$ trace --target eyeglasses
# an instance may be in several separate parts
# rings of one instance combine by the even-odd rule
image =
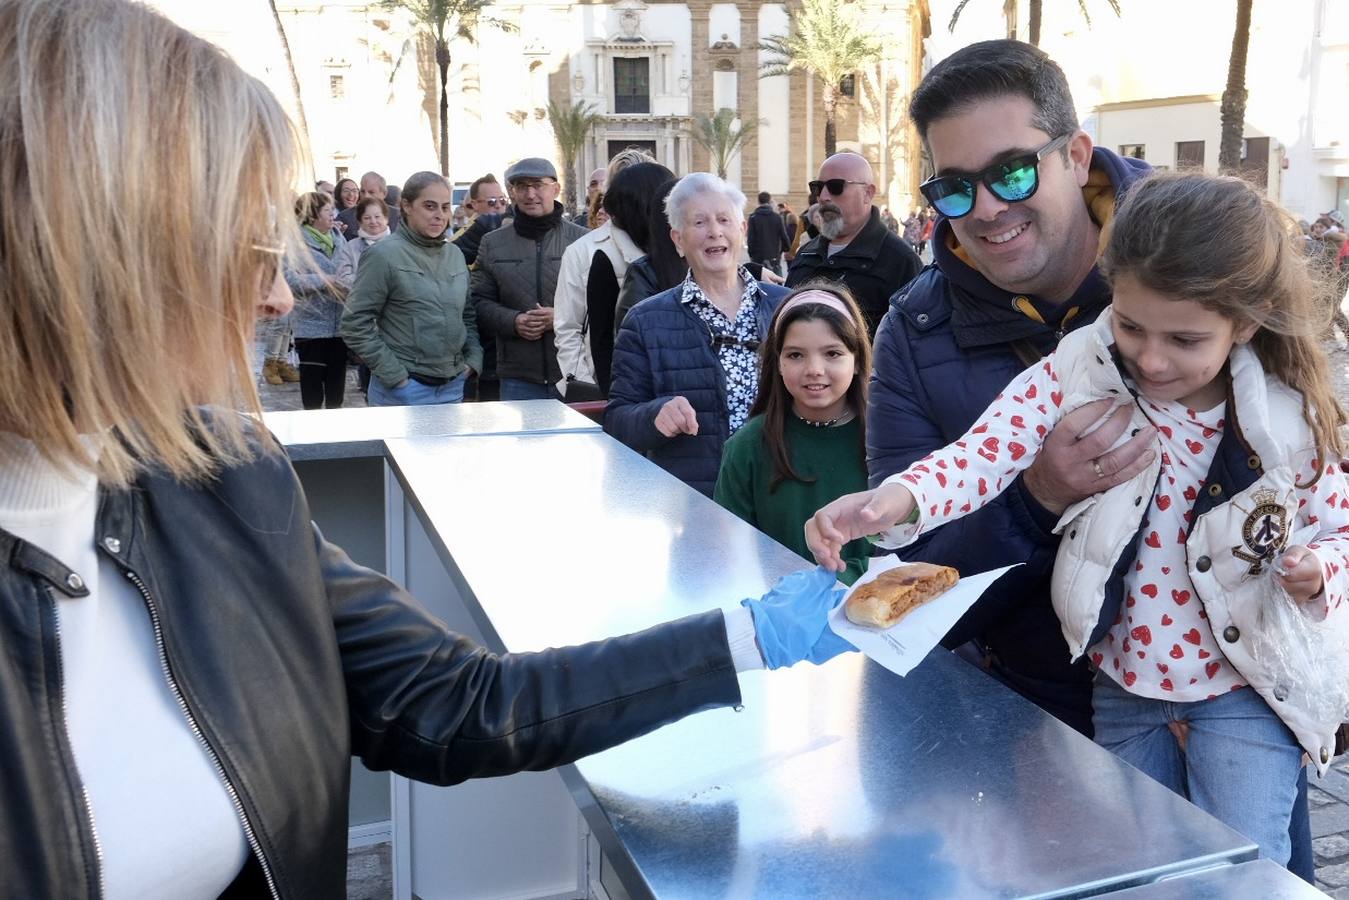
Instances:
[[[920,185],[920,191],[937,211],[950,220],[970,214],[975,204],[977,185],[982,183],[997,198],[1005,202],[1020,202],[1030,199],[1038,189],[1038,164],[1043,158],[1066,144],[1074,134],[1068,133],[1053,139],[1034,152],[993,164],[979,172],[967,175],[935,176]]]
[[[865,185],[869,182],[852,180],[848,180],[841,178],[834,178],[825,180],[813,180],[807,183],[811,194],[818,196],[822,195],[826,187],[832,196],[840,196],[846,189],[846,185]]]
[[[519,192],[526,192],[532,190],[541,191],[549,187],[556,185],[557,181],[553,179],[518,179],[512,183],[513,189]]]
[[[508,205],[508,200],[505,198],[490,197],[492,198],[486,198],[481,202],[490,207],[500,206],[504,207]]]

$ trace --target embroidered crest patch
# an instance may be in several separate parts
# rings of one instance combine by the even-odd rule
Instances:
[[[1255,505],[1244,521],[1242,528],[1243,545],[1234,546],[1231,551],[1235,557],[1251,565],[1246,576],[1260,575],[1265,564],[1272,564],[1274,559],[1284,548],[1288,539],[1288,513],[1273,490],[1260,490],[1253,494]]]

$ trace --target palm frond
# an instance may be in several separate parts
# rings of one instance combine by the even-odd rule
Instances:
[[[855,4],[846,0],[802,0],[800,6],[788,7],[788,33],[763,38],[756,46],[767,55],[760,67],[760,77],[784,76],[795,70],[806,71],[835,85],[846,75],[880,58],[883,46],[866,27]]]
[[[961,0],[954,9],[948,27],[948,31],[953,33],[956,27],[959,17],[970,0]]]
[[[692,118],[692,125],[684,130],[690,139],[707,151],[718,176],[724,178],[731,163],[737,155],[741,153],[750,139],[756,134],[759,128],[759,122],[744,120],[736,126],[736,112],[727,108],[720,108],[714,115],[696,114]]]

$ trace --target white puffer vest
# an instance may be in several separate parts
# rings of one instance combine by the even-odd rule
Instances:
[[[1237,345],[1230,356],[1233,405],[1226,417],[1228,428],[1237,427],[1252,455],[1247,465],[1264,473],[1251,485],[1233,496],[1225,496],[1227,486],[1211,483],[1206,487],[1220,502],[1197,519],[1186,543],[1187,565],[1191,581],[1225,656],[1294,734],[1323,775],[1332,756],[1337,721],[1318,721],[1286,700],[1288,690],[1253,656],[1253,638],[1262,629],[1262,578],[1252,576],[1252,557],[1313,539],[1317,526],[1298,532],[1298,502],[1293,486],[1299,465],[1314,455],[1312,434],[1302,412],[1302,397],[1275,377],[1267,376],[1254,352],[1247,345]],[[1122,554],[1136,541],[1160,474],[1160,449],[1154,462],[1130,481],[1068,508],[1055,529],[1062,537],[1052,578],[1052,600],[1074,660],[1084,654],[1101,618],[1108,583]],[[1054,354],[1066,412],[1099,399],[1131,397],[1112,355],[1112,317],[1108,310],[1092,325],[1067,335]],[[1269,547],[1253,536],[1259,524],[1277,524],[1277,541]],[[1150,422],[1135,402],[1130,425],[1119,442]]]

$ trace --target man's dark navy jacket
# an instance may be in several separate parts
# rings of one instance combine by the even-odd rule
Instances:
[[[1056,305],[1025,297],[1036,316],[1018,309],[1019,296],[996,287],[968,263],[956,244],[949,221],[942,219],[933,233],[934,262],[894,296],[877,336],[867,424],[869,478],[872,486],[965,433],[1000,391],[1035,358],[1052,350],[1063,333],[1093,321],[1110,302],[1109,286],[1094,268],[1070,300]],[[904,558],[950,565],[966,576],[1015,563],[1026,564],[1004,575],[959,622],[943,643],[953,647],[975,639],[995,658],[994,671],[1016,689],[1077,729],[1090,734],[1090,676],[1084,660],[1073,666],[1050,602],[1050,577],[1059,539],[1051,532],[1058,518],[1038,505],[1018,479],[999,499],[977,512],[935,530],[900,552]],[[1148,170],[1145,164],[1096,147],[1084,199],[1098,224],[1106,224],[1122,192]]]

